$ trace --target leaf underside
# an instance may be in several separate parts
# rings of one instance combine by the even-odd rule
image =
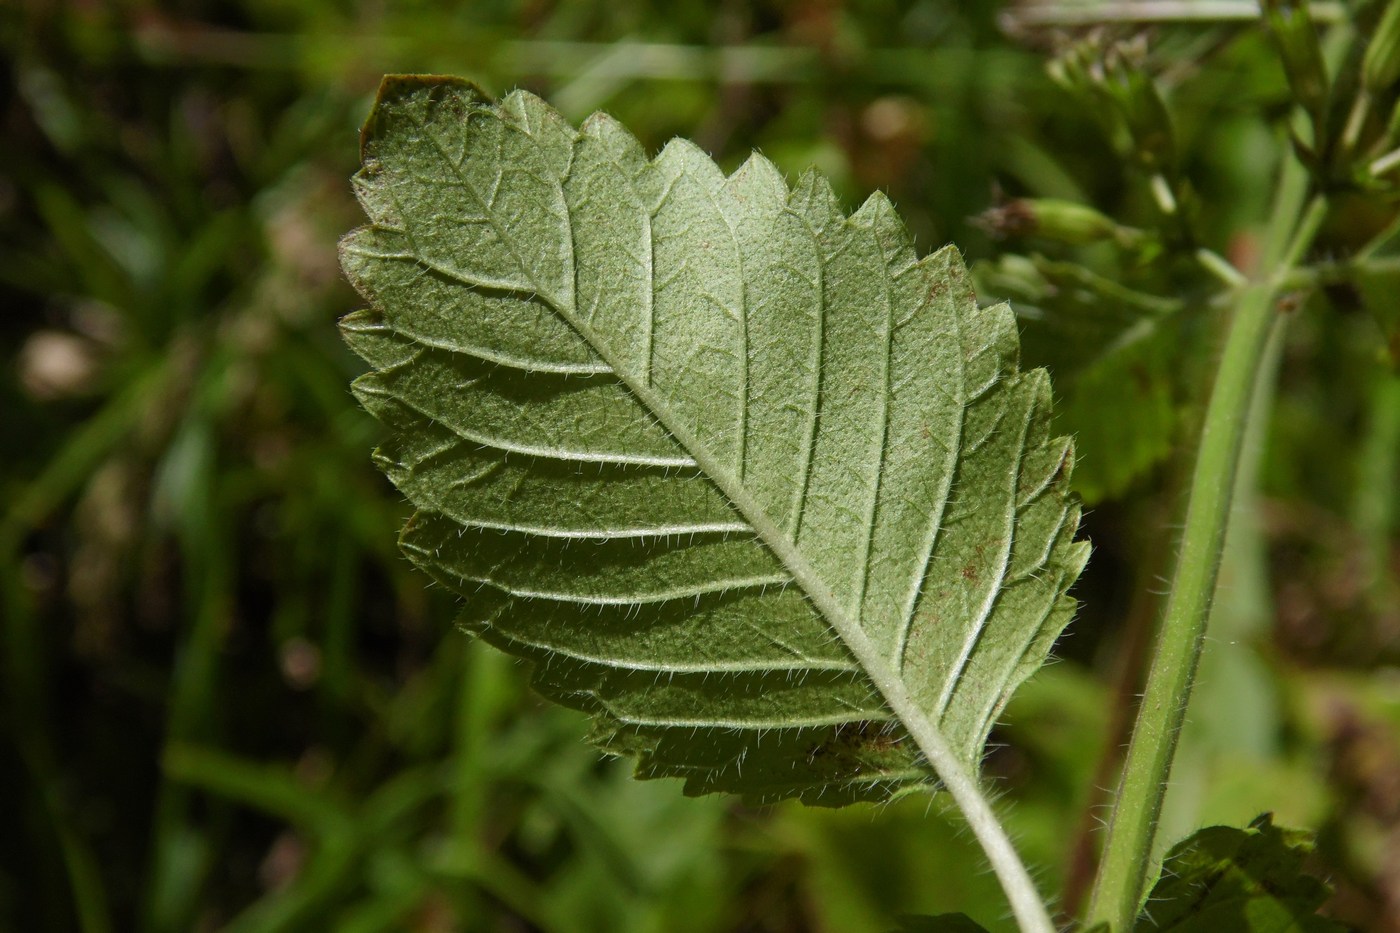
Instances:
[[[615,120],[596,114],[576,130],[539,98],[517,91],[496,104],[456,78],[388,77],[363,135],[364,165],[354,184],[371,223],[342,240],[342,267],[371,306],[342,320],[344,338],[373,368],[353,386],[364,406],[392,430],[376,461],[417,510],[401,536],[410,559],[464,599],[463,625],[500,649],[533,662],[533,684],[549,698],[594,714],[594,741],[610,753],[636,755],[640,777],[683,776],[688,792],[735,791],[760,802],[790,797],[828,806],[934,787],[936,779],[878,686],[898,680],[973,771],[991,726],[1016,686],[1039,667],[1074,610],[1066,591],[1088,556],[1067,482],[1072,456],[1067,439],[1049,437],[1049,383],[1043,371],[1018,373],[1015,325],[1006,306],[979,309],[958,253],[950,247],[920,260],[887,199],[877,194],[847,218],[823,178],[809,172],[791,191],[773,165],[756,154],[728,178],[692,143],[673,141],[653,161]]]

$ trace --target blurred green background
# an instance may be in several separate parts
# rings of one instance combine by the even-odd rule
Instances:
[[[347,391],[360,366],[339,343],[334,322],[360,302],[338,273],[335,240],[361,220],[350,191],[359,127],[383,72],[462,73],[492,92],[529,87],[576,121],[598,108],[614,113],[654,150],[676,134],[693,138],[729,170],[757,147],[791,175],[816,164],[852,208],[875,187],[889,191],[925,251],[953,240],[978,267],[985,299],[1017,298],[1029,363],[1052,365],[1065,431],[1077,434],[1094,557],[1076,592],[1084,605],[1052,664],[1016,698],[986,760],[1013,831],[1047,892],[1071,907],[1082,895],[1174,533],[1181,484],[1220,315],[1198,273],[1051,242],[997,242],[974,218],[1009,195],[1076,199],[1143,228],[1155,223],[1147,181],[1085,102],[1047,77],[1045,61],[1075,35],[1026,28],[1015,9],[945,0],[765,2],[553,0],[363,4],[330,1],[31,2],[0,7],[0,354],[0,602],[4,733],[0,748],[0,930],[881,931],[903,913],[963,910],[993,930],[1010,928],[1005,906],[973,842],[936,800],[827,812],[682,797],[677,782],[640,783],[586,746],[584,718],[532,698],[522,669],[454,632],[452,601],[409,568],[394,544],[407,508],[369,462],[379,431]],[[1395,302],[1393,282],[1323,293],[1300,310],[1277,354],[1281,389],[1257,449],[1262,494],[1240,502],[1220,607],[1168,806],[1166,842],[1208,822],[1243,824],[1260,811],[1321,834],[1316,868],[1339,887],[1330,911],[1367,929],[1400,930],[1400,599],[1396,600],[1400,389],[1365,301]],[[1174,127],[1172,178],[1191,207],[1191,239],[1247,267],[1285,141],[1289,86],[1259,28],[1244,22],[1114,30],[1089,37],[1096,49],[1127,42],[1166,98]],[[1357,200],[1337,210],[1338,233],[1383,227],[1394,207]],[[1083,340],[1162,312],[1148,340]]]

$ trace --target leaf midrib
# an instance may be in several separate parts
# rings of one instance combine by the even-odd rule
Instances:
[[[884,658],[860,622],[866,608],[860,602],[848,609],[792,539],[784,535],[748,488],[720,463],[716,455],[650,385],[650,365],[644,379],[620,365],[620,356],[579,314],[577,251],[573,211],[562,185],[572,176],[581,136],[576,129],[559,141],[569,145],[567,165],[550,164],[548,183],[554,195],[548,211],[566,224],[571,279],[559,280],[557,292],[539,290],[537,270],[525,267],[513,237],[506,236],[501,222],[443,147],[443,140],[421,120],[416,122],[488,215],[490,226],[516,261],[523,280],[511,283],[510,292],[525,291],[524,284],[536,287],[529,299],[547,305],[583,339],[629,391],[694,459],[698,468],[748,524],[847,647],[895,717],[902,722],[936,774],[961,807],[1007,889],[1013,909],[1025,928],[1048,932],[1053,928],[1034,886],[979,787],[974,763],[953,752],[934,716],[918,705],[903,677],[903,657]],[[953,308],[950,329],[957,348],[947,369],[957,369],[957,437],[948,454],[954,471],[961,467],[968,424],[966,419],[968,358],[963,343],[966,309]],[[933,551],[945,529],[953,475],[948,476],[937,505],[939,516],[930,526],[929,553],[916,574],[916,589],[899,632],[901,640],[908,637]],[[528,109],[525,114],[495,113],[505,127],[537,141]],[[866,227],[859,218],[840,216],[838,224]],[[953,682],[961,682],[965,672],[960,669],[950,672]],[[1011,489],[1012,513],[1016,511],[1016,488]],[[558,242],[560,258],[566,244]],[[456,276],[470,284],[471,276]],[[889,452],[882,443],[881,457]],[[927,306],[931,295],[919,303]]]
[[[880,654],[855,617],[848,614],[838,601],[834,591],[742,485],[736,482],[700,438],[687,429],[649,382],[641,382],[617,357],[609,343],[598,336],[571,304],[566,310],[556,298],[544,291],[522,262],[521,272],[536,286],[536,295],[571,325],[693,458],[703,474],[721,491],[775,555],[826,620],[846,644],[898,718],[930,758],[943,758],[934,766],[946,783],[949,776],[945,772],[953,766],[961,767],[937,724],[916,704],[900,674]],[[573,169],[574,155],[571,149],[570,162],[560,177],[558,190],[567,228],[571,271],[574,277],[573,295],[577,296],[577,242],[571,207],[561,192]],[[953,317],[961,346],[960,322],[954,313]],[[501,234],[499,225],[493,219],[492,226]],[[434,134],[434,146],[443,151]],[[520,255],[512,244],[511,254]],[[574,145],[582,138],[576,134]]]
[[[542,302],[573,327],[610,369],[694,459],[701,472],[719,489],[786,569],[826,621],[848,647],[890,707],[929,757],[944,759],[933,764],[946,784],[950,767],[964,773],[968,782],[976,782],[955,757],[935,719],[914,700],[899,669],[882,656],[861,625],[838,601],[836,594],[796,546],[694,433],[688,430],[651,386],[622,365],[609,343],[601,339],[572,303],[565,307],[553,289],[543,289],[486,199],[464,175],[427,122],[417,124],[463,187],[470,192],[498,237],[516,259],[518,269],[533,286],[532,292],[501,282],[480,283],[494,291],[510,293],[522,299]],[[554,187],[567,229],[568,268],[572,276],[571,300],[578,295],[577,239],[571,209],[562,187],[571,175],[581,134],[576,130],[568,162]],[[939,503],[940,517],[931,523],[930,554],[942,527],[941,514],[946,505],[947,484]],[[912,611],[919,589],[915,589],[908,614],[899,628],[901,652],[912,624]],[[479,283],[455,268],[448,274],[473,288]],[[961,321],[956,313],[950,315],[959,349],[962,345]],[[959,441],[952,449],[960,447],[966,406],[957,405]],[[504,127],[536,139],[531,131],[502,118]],[[411,231],[404,231],[411,245],[422,254]],[[949,693],[959,677],[952,676],[944,688]],[[926,558],[920,577],[920,589],[929,564]],[[868,555],[861,575],[868,571]],[[962,353],[955,355],[961,369]],[[942,747],[940,755],[930,744]],[[956,381],[961,392],[963,379]],[[837,222],[850,223],[849,217]]]

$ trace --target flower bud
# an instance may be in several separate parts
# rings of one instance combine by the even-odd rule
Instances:
[[[994,238],[1037,236],[1073,245],[1082,245],[1112,239],[1125,247],[1136,245],[1141,239],[1141,231],[1120,226],[1110,218],[1091,207],[1073,202],[1055,199],[1016,199],[988,210],[977,218],[978,224]]]
[[[1158,88],[1141,64],[1146,51],[1142,41],[1114,43],[1105,48],[1095,38],[1072,45],[1048,66],[1051,78],[1081,99],[1091,114],[1103,124],[1115,146],[1127,157],[1133,158],[1150,172],[1170,172],[1176,158],[1171,119]]]
[[[1121,109],[1128,129],[1134,142],[1137,156],[1148,169],[1158,171],[1169,169],[1175,161],[1175,146],[1171,120],[1164,101],[1154,81],[1120,44],[1106,57],[1107,77],[1105,84]]]

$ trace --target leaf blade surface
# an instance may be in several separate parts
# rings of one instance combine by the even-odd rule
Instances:
[[[1048,435],[1049,387],[1043,372],[1018,373],[1015,326],[1005,306],[980,309],[955,249],[919,258],[888,200],[878,194],[848,218],[821,177],[808,173],[793,189],[758,155],[729,177],[691,143],[673,142],[651,161],[621,125],[597,114],[576,131],[539,99],[518,91],[495,105],[463,82],[388,78],[365,132],[365,164],[355,185],[372,223],[342,241],[342,264],[371,306],[343,322],[345,338],[374,368],[355,385],[363,404],[393,431],[377,460],[418,510],[402,537],[408,556],[466,599],[463,623],[497,646],[534,662],[534,684],[549,697],[595,714],[595,740],[609,750],[637,755],[643,776],[684,776],[689,791],[734,790],[762,800],[791,796],[829,805],[932,786],[930,735],[974,774],[987,733],[1015,686],[1039,666],[1074,608],[1065,592],[1087,557],[1069,487],[1070,445]]]

